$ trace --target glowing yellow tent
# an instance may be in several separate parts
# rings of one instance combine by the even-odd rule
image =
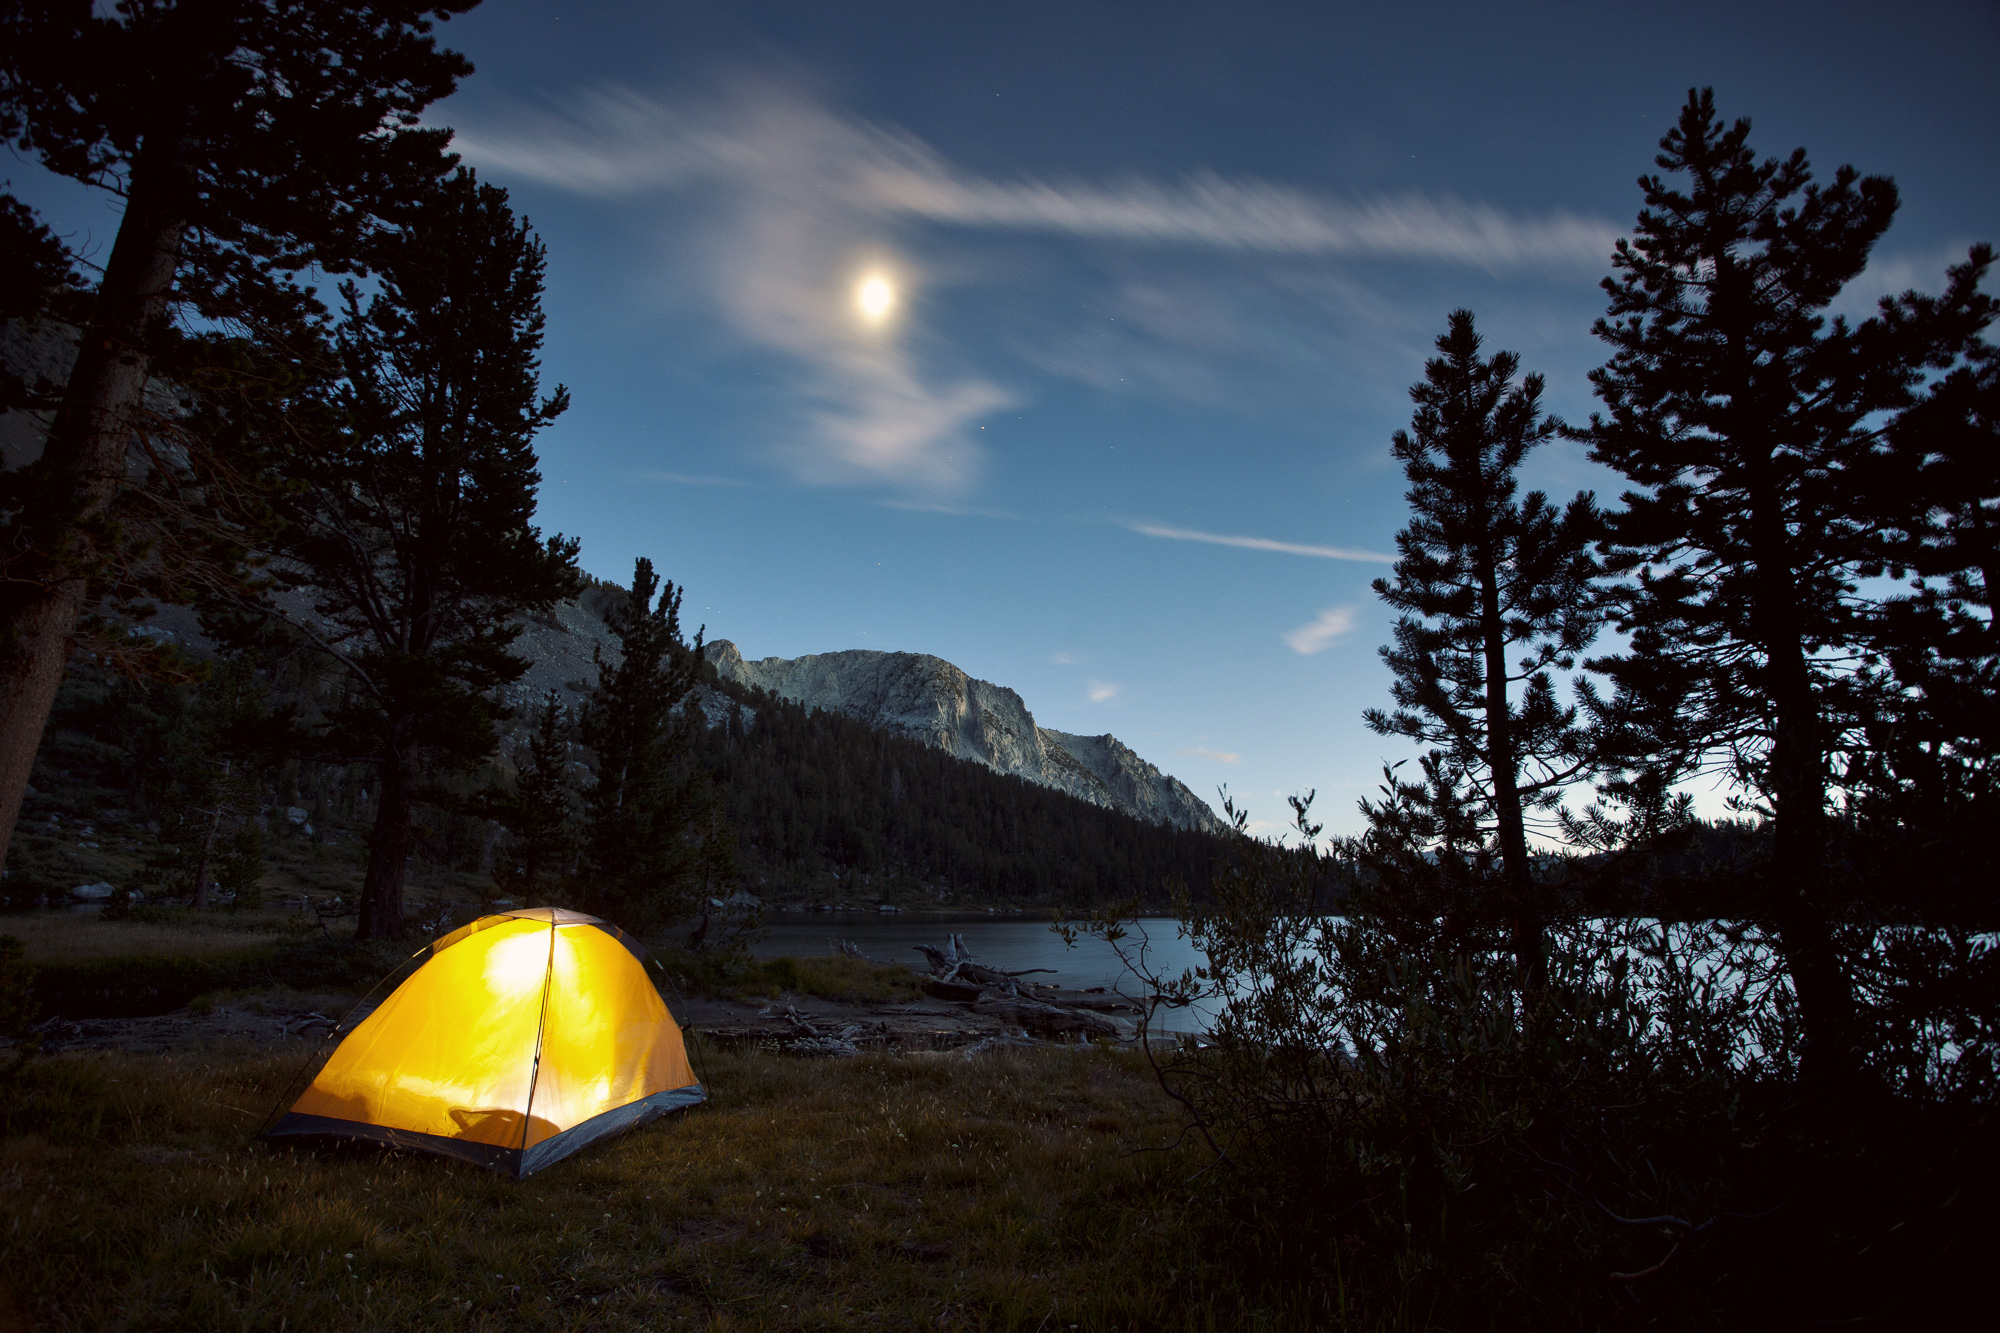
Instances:
[[[353,1138],[456,1157],[523,1177],[590,1144],[705,1098],[705,1091],[692,1075],[680,1032],[644,967],[641,946],[615,927],[582,913],[544,908],[483,917],[433,943],[429,958],[344,1039],[293,1108],[267,1135]]]

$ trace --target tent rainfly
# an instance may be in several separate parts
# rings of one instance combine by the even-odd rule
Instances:
[[[681,1033],[644,968],[642,946],[614,926],[579,912],[542,908],[483,917],[433,942],[429,957],[344,1039],[293,1108],[264,1137],[342,1137],[446,1155],[522,1178],[597,1141],[706,1098],[690,1068]]]

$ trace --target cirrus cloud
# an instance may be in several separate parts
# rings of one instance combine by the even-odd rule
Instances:
[[[1121,525],[1139,534],[1162,539],[1186,541],[1336,560],[1376,563],[1393,563],[1394,556],[1362,549],[1290,542],[1254,536],[1217,534],[1139,521],[1123,521]]]

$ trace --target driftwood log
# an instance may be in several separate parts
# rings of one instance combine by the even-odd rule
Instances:
[[[973,1004],[974,1011],[1023,1029],[1032,1035],[1045,1038],[1075,1040],[1101,1036],[1114,1037],[1121,1035],[1119,1025],[1099,1014],[1033,1000],[986,998]]]
[[[942,983],[986,989],[1000,990],[1012,995],[1019,995],[1018,977],[1042,973],[1053,973],[1055,969],[1037,968],[1006,971],[974,962],[961,934],[950,933],[943,949],[921,944],[912,947],[926,956],[934,979]]]
[[[933,974],[920,982],[923,991],[934,998],[967,1005],[976,1012],[1043,1038],[1071,1040],[1122,1036],[1120,1025],[1095,1010],[1115,1007],[1098,1002],[1076,1005],[1053,1003],[1036,995],[1023,995],[1021,977],[1038,973],[1052,973],[1054,969],[1043,968],[1003,970],[975,962],[961,934],[951,933],[942,949],[922,944],[913,946],[927,958]]]

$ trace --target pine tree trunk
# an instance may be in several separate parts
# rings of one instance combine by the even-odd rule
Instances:
[[[1531,995],[1544,988],[1547,972],[1544,924],[1534,903],[1523,816],[1518,788],[1518,760],[1511,726],[1506,673],[1506,629],[1500,606],[1496,564],[1489,552],[1481,551],[1481,621],[1486,689],[1487,762],[1493,788],[1496,830],[1500,844],[1512,944],[1524,992]]]
[[[363,886],[356,933],[357,939],[400,939],[403,933],[402,907],[414,814],[415,765],[404,755],[396,754],[381,763],[377,814],[371,837],[370,855]]]
[[[1770,764],[1773,810],[1772,888],[1775,894],[1774,919],[1798,996],[1804,1039],[1801,1076],[1809,1084],[1835,1093],[1851,1087],[1857,1070],[1853,1040],[1854,1005],[1851,982],[1838,955],[1824,894],[1825,786],[1809,675],[1801,652],[1794,646],[1790,661],[1772,664],[1781,681],[1776,696],[1778,719]]]
[[[222,817],[219,811],[209,812],[201,848],[193,875],[192,906],[195,911],[204,910],[208,904],[208,892],[212,868],[213,850]]]
[[[3,631],[7,647],[0,654],[0,832],[10,845],[46,721],[61,683],[83,599],[82,579],[61,583],[34,598],[13,615]]]
[[[102,284],[41,461],[52,485],[41,512],[22,516],[20,539],[28,559],[15,561],[9,576],[30,582],[0,631],[0,844],[10,843],[35,757],[85,605],[91,568],[108,553],[99,547],[99,526],[123,476],[149,373],[148,337],[165,315],[186,228],[188,175],[182,163],[178,123],[150,132],[134,165],[131,190]]]
[[[1773,810],[1772,913],[1797,994],[1804,1039],[1801,1067],[1803,1081],[1824,1090],[1839,1092],[1851,1086],[1855,1067],[1852,1045],[1853,1001],[1850,982],[1838,957],[1823,893],[1826,786],[1817,707],[1803,640],[1784,526],[1774,487],[1767,482],[1753,490],[1752,537],[1759,575],[1757,622],[1763,643],[1769,695],[1775,716],[1768,780]]]

